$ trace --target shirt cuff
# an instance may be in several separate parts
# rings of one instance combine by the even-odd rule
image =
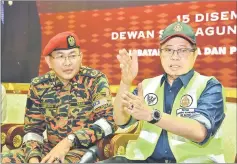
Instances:
[[[131,115],[127,123],[123,125],[118,125],[118,127],[121,127],[119,128],[124,129],[128,127],[137,122],[136,118],[135,120]]]
[[[92,140],[96,140],[96,138],[95,134],[88,132],[91,130],[87,129],[83,129],[79,130],[73,133],[77,135],[76,136],[79,142],[79,146],[81,146],[83,148],[87,148],[91,145],[92,141]]]
[[[41,162],[42,156],[42,154],[39,154],[39,153],[35,151],[34,153],[34,151],[29,154],[29,155],[26,159],[27,163],[29,163],[29,160],[33,157],[34,157],[38,158],[39,162]]]
[[[35,157],[39,158],[40,162],[42,157],[42,153],[43,147],[42,149],[42,144],[36,141],[29,141],[25,144],[26,154],[26,159],[25,159],[28,163],[30,159],[30,158]]]
[[[202,145],[206,143],[212,135],[213,127],[213,120],[210,120],[206,117],[199,113],[195,113],[195,114],[189,117],[189,118],[193,119],[197,121],[203,125],[204,125],[207,130],[207,134],[204,140],[203,141],[198,143],[200,145]]]

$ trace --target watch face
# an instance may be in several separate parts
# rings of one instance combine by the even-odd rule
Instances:
[[[152,119],[153,120],[149,121],[149,123],[154,124],[158,122],[161,118],[161,114],[159,110],[153,110],[152,113]]]
[[[153,115],[155,120],[159,120],[160,116],[160,113],[156,110],[155,109]]]

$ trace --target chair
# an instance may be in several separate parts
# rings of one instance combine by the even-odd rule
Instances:
[[[138,134],[137,130],[140,125],[139,124],[135,124],[130,127],[126,129],[119,129],[114,133],[116,134],[107,137],[98,141],[96,144],[98,152],[96,154],[99,159],[99,160],[103,160],[107,159],[116,155],[121,155],[125,154],[125,152],[126,146],[129,140],[136,140],[138,136]],[[24,125],[22,124],[4,124],[2,125],[1,126],[1,142],[1,148],[5,145],[10,150],[17,149],[21,147],[23,140],[24,133],[23,129]]]
[[[10,150],[20,148],[22,144],[23,140],[24,133],[23,129],[24,119],[24,112],[26,103],[27,93],[30,84],[20,84],[8,83],[4,83],[7,93],[7,99],[8,101],[7,108],[4,109],[7,116],[9,116],[1,125],[1,152],[5,150],[6,148]],[[96,144],[99,150],[98,155],[100,160],[106,159],[115,155],[125,154],[125,149],[127,144],[129,140],[135,140],[138,136],[138,134],[132,134],[137,133],[136,130],[139,124],[135,124],[130,127],[125,129],[118,129],[114,135],[111,135],[97,142]]]

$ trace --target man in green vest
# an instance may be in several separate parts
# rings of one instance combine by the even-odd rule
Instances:
[[[160,58],[165,74],[152,78],[143,80],[133,92],[133,94],[128,92],[138,72],[138,62],[137,53],[133,52],[131,59],[126,50],[119,51],[118,59],[120,63],[121,71],[121,78],[120,87],[114,102],[114,119],[117,125],[123,128],[129,126],[137,121],[141,123],[141,129],[140,134],[137,140],[129,142],[126,148],[126,154],[123,156],[117,156],[101,162],[106,163],[141,163],[145,162],[158,163],[170,163],[176,162],[189,163],[193,162],[198,163],[216,162],[225,163],[223,151],[221,125],[225,117],[225,99],[222,86],[218,80],[213,77],[204,76],[193,70],[193,68],[197,55],[196,38],[193,29],[187,24],[180,22],[175,22],[168,26],[164,31],[160,40]]]

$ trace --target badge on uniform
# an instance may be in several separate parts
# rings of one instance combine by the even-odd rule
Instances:
[[[182,96],[180,102],[180,106],[181,108],[176,110],[176,115],[180,117],[189,117],[193,114],[195,113],[196,103],[194,103],[194,99],[196,99],[195,96],[191,96],[190,94],[186,94]]]
[[[185,94],[187,95],[183,95],[180,102],[180,106],[184,108],[186,108],[191,106],[193,102],[193,99],[191,95]]]
[[[158,98],[156,94],[152,93],[147,93],[149,94],[146,94],[144,98],[147,105],[151,106],[155,105],[158,101]]]
[[[74,37],[70,35],[70,36],[67,37],[67,41],[69,49],[71,47],[75,47],[76,46],[76,42]]]
[[[99,73],[98,72],[97,70],[93,70],[90,72],[91,76],[95,76]]]

